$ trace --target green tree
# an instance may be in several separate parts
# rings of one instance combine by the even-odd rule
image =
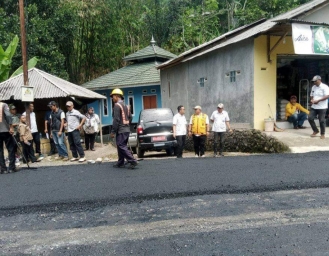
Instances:
[[[12,59],[16,52],[17,47],[19,42],[18,36],[15,36],[5,51],[3,49],[1,45],[0,46],[0,82],[6,81],[9,77],[12,77],[22,73],[23,71],[23,67],[21,66],[10,76],[10,72],[12,64]],[[34,56],[32,59],[28,61],[28,68],[33,68],[37,63],[38,59]]]

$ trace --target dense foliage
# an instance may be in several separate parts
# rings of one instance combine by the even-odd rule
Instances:
[[[28,56],[37,56],[39,60],[37,67],[51,73],[70,80],[75,83],[80,84],[123,66],[122,57],[148,45],[152,36],[156,39],[158,45],[176,54],[183,52],[216,37],[225,32],[260,19],[273,17],[310,0],[41,0],[25,0]],[[20,34],[18,0],[1,0],[0,5],[0,45],[6,48],[15,36]],[[20,47],[12,62],[12,69],[14,70],[21,65]]]

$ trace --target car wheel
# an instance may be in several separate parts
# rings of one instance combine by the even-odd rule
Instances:
[[[144,156],[145,151],[143,150],[138,146],[137,145],[136,150],[137,155],[139,158],[143,158]]]

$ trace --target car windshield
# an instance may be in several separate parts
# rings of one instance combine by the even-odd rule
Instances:
[[[152,109],[148,110],[144,110],[141,115],[140,120],[144,122],[145,123],[151,122],[168,121],[172,121],[173,115],[172,111],[169,109]]]

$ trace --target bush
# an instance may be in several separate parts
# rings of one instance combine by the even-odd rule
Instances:
[[[226,152],[234,152],[257,153],[281,153],[290,151],[289,147],[277,139],[271,136],[266,135],[259,130],[251,129],[253,130],[236,130],[232,133],[227,132],[225,141],[224,150]],[[206,146],[206,151],[213,151],[213,133],[211,133],[207,139]],[[186,142],[185,150],[190,151],[194,151],[193,142],[192,137],[187,137]]]

